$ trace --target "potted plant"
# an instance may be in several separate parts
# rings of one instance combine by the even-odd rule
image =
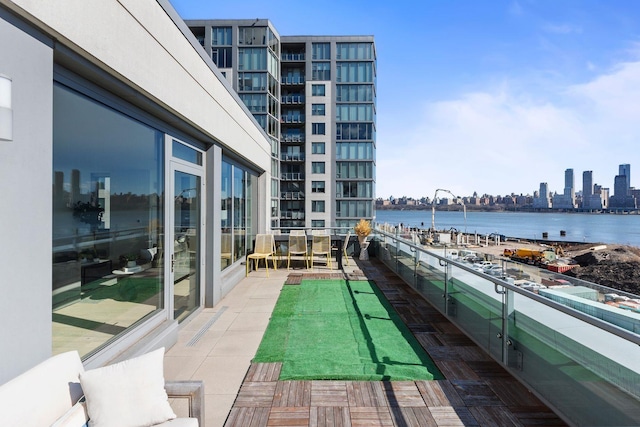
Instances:
[[[366,241],[367,236],[371,233],[372,230],[370,222],[364,219],[361,219],[354,227],[355,232],[358,237],[358,239],[361,244]]]
[[[136,262],[138,258],[137,254],[132,253],[130,254],[125,254],[120,256],[120,261],[122,266],[124,267],[131,268],[136,266]]]

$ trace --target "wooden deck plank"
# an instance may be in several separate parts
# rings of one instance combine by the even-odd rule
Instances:
[[[390,410],[391,416],[395,426],[412,427],[438,427],[438,425],[428,409],[425,407],[418,408],[410,407],[391,407]]]
[[[494,379],[486,380],[486,382],[493,391],[501,400],[506,406],[529,407],[545,407],[545,405],[531,392],[518,381],[512,378],[506,378],[504,379]]]
[[[480,378],[471,367],[469,367],[465,361],[459,360],[455,360],[451,361],[447,360],[434,360],[437,366],[446,378],[453,380],[480,380]]]
[[[352,427],[349,407],[310,407],[310,420],[309,427]]]
[[[386,395],[382,382],[372,381],[370,382],[364,381],[358,382],[347,382],[347,388],[348,402],[350,407],[384,407],[388,406]]]
[[[311,400],[311,381],[278,381],[273,401],[273,406],[278,407],[297,407],[310,406]]]
[[[464,402],[455,389],[455,387],[447,380],[441,380],[439,381],[417,381],[416,383],[417,387],[420,392],[427,407],[453,407],[464,406]]]
[[[234,405],[237,407],[271,407],[273,403],[274,395],[276,388],[276,382],[246,382],[242,384]]]
[[[471,413],[467,407],[435,407],[433,408],[428,408],[431,414],[438,426],[459,427],[479,426],[480,425]]]
[[[337,407],[348,406],[348,399],[346,383],[345,381],[311,381],[311,406],[333,406]]]
[[[226,427],[266,427],[267,425],[270,408],[241,408],[235,407],[232,408],[225,424]]]
[[[307,427],[309,425],[310,417],[310,411],[308,407],[273,407],[269,414],[267,426],[279,427],[284,426]]]
[[[471,380],[451,380],[452,385],[468,407],[479,406],[499,406],[504,405],[488,384],[481,380],[477,381]]]
[[[390,411],[387,407],[382,408],[380,407],[357,407],[355,408],[350,408],[351,420],[351,425],[354,427],[390,427],[394,426]]]
[[[277,381],[279,377],[281,368],[281,363],[256,363],[251,365],[246,376],[245,381],[254,382],[265,381],[269,382],[273,381]]]
[[[425,404],[421,394],[417,387],[416,383],[412,381],[395,381],[391,382],[384,382],[383,386],[389,406],[396,407],[416,407],[425,406]]]
[[[477,406],[469,408],[469,410],[480,425],[503,426],[515,426],[522,427],[522,425],[516,416],[509,411],[509,409],[503,406],[496,406],[492,407],[488,406]]]

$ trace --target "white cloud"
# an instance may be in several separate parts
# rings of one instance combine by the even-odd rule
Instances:
[[[470,195],[475,191],[481,194],[533,193],[541,182],[548,182],[551,191],[562,191],[565,168],[574,168],[577,190],[581,189],[582,170],[593,170],[595,182],[611,188],[620,163],[631,163],[632,167],[640,165],[640,155],[635,147],[640,138],[640,109],[636,107],[640,94],[640,61],[621,64],[609,73],[584,84],[568,87],[553,100],[541,100],[530,94],[506,85],[481,92],[469,93],[456,99],[426,104],[415,125],[398,134],[394,141],[380,131],[378,138],[379,149],[377,191],[379,196],[432,196],[436,188],[445,188],[461,196]],[[391,145],[380,150],[386,143]]]
[[[580,26],[574,25],[567,23],[547,23],[542,26],[543,31],[550,33],[557,34],[579,34],[583,31]]]

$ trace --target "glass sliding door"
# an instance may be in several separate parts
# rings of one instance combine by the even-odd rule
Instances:
[[[201,279],[203,223],[202,212],[203,201],[202,192],[202,167],[198,167],[202,160],[201,152],[173,140],[173,156],[182,159],[171,161],[172,187],[172,210],[170,214],[172,226],[170,241],[171,258],[169,267],[173,292],[173,318],[181,322],[201,305]],[[192,161],[194,165],[185,164]]]

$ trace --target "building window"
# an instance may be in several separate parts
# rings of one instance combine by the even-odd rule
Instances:
[[[267,73],[259,73],[246,72],[238,74],[238,91],[265,91],[267,88]]]
[[[336,121],[373,121],[373,112],[374,114],[373,104],[341,104],[336,106]]]
[[[336,86],[336,100],[339,102],[373,102],[374,96],[373,85],[363,84],[341,84]]]
[[[312,154],[325,154],[325,143],[323,142],[312,142]]]
[[[338,201],[336,205],[336,217],[345,218],[343,217],[366,218],[372,216],[372,201],[350,201]]]
[[[254,227],[255,219],[253,202],[257,185],[257,177],[244,168],[223,160],[220,173],[221,177],[221,264],[222,270],[243,258],[255,234]]]
[[[245,104],[251,113],[267,113],[267,94],[248,94],[244,93],[239,95],[242,100]]]
[[[223,48],[212,48],[212,59],[218,68],[232,68],[232,48],[228,47]]]
[[[325,201],[312,201],[312,212],[325,212]]]
[[[325,85],[323,84],[313,84],[312,87],[312,96],[325,96]]]
[[[339,82],[352,82],[359,83],[357,82],[372,83],[374,80],[374,70],[372,62],[339,62],[336,66],[336,74],[337,72],[336,81]]]
[[[372,191],[373,187],[373,183],[370,181],[338,181],[336,184],[336,196],[339,198],[373,198],[373,193]]]
[[[267,48],[238,48],[238,71],[267,71]]]
[[[323,181],[312,181],[312,193],[325,193],[325,182]]]
[[[373,140],[373,131],[374,129],[372,123],[337,123],[336,126],[336,140]]]
[[[163,133],[56,82],[53,87],[53,156],[52,287],[53,353],[57,354],[69,348],[76,348],[83,357],[127,332],[139,322],[163,309],[165,297],[164,260],[160,251],[165,224],[164,209],[164,137]],[[116,276],[111,272],[125,267],[128,261],[139,261],[150,266],[143,277]],[[109,309],[100,308],[108,301]]]
[[[312,228],[324,228],[325,226],[325,220],[312,220],[311,222]]]
[[[336,159],[341,160],[373,160],[373,143],[369,142],[355,142],[351,143],[336,143]]]
[[[330,63],[328,62],[312,62],[312,80],[331,80]]]
[[[330,60],[331,58],[330,47],[330,43],[312,43],[312,60]]]
[[[373,47],[372,43],[336,43],[336,59],[348,60],[352,59],[359,60],[373,60]]]
[[[312,104],[312,115],[317,116],[324,116],[325,114],[325,104]]]
[[[324,174],[325,172],[325,162],[312,162],[312,173],[315,174]]]
[[[232,31],[231,27],[212,27],[212,46],[232,46]]]
[[[267,45],[267,27],[240,27],[238,34],[238,45]]]
[[[336,162],[336,177],[339,179],[373,179],[373,166],[372,162]]]
[[[312,134],[315,135],[325,135],[326,129],[325,131],[326,126],[325,123],[312,123]]]

